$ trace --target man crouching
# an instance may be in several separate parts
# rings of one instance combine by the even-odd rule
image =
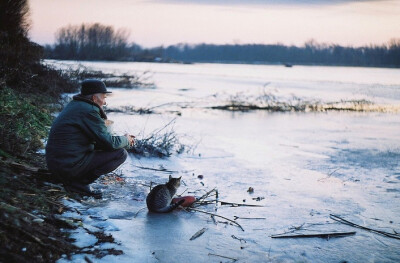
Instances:
[[[101,198],[101,194],[91,191],[89,185],[102,175],[110,172],[114,170],[124,162],[127,158],[128,152],[124,149],[133,146],[135,137],[130,135],[118,136],[111,135],[106,126],[105,122],[107,118],[102,106],[106,104],[106,94],[111,92],[107,90],[105,84],[98,80],[90,79],[82,82],[80,94],[76,95],[53,122],[46,147],[46,159],[48,168],[58,179],[62,181],[67,190],[94,197]]]

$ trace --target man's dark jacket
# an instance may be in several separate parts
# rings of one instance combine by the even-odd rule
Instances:
[[[117,149],[129,147],[129,140],[124,136],[112,136],[105,125],[106,116],[104,112],[95,102],[78,95],[73,97],[73,101],[69,103],[54,121],[51,129],[46,147],[46,159],[48,167],[52,172],[67,179],[72,177],[79,176],[85,169],[93,157],[95,149],[98,150],[111,151]]]

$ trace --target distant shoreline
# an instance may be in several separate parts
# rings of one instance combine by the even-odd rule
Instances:
[[[279,63],[258,61],[259,62],[239,61],[217,61],[219,60],[211,61],[145,61],[123,60],[87,60],[65,59],[59,59],[47,58],[43,60],[56,61],[74,61],[78,63],[81,62],[90,62],[113,63],[146,63],[169,64],[184,64],[188,65],[197,64],[227,64],[231,65],[235,64],[240,65],[257,65],[278,66],[287,67],[289,68],[299,66],[308,66],[313,67],[311,66],[332,67],[345,67],[352,68],[350,67],[361,68],[381,68],[396,69],[400,69],[400,66],[394,65],[387,65],[383,66],[375,65],[350,65],[340,64],[306,63],[282,63],[284,62]]]

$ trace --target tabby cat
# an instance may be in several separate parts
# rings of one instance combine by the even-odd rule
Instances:
[[[170,212],[176,208],[184,202],[184,199],[174,204],[171,204],[172,199],[180,185],[181,177],[177,178],[173,178],[170,174],[169,180],[166,184],[162,184],[158,185],[151,190],[146,199],[147,206],[149,211],[153,212],[162,213],[166,213]]]

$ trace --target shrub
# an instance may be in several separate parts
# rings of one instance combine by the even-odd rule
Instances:
[[[180,154],[185,151],[185,146],[179,140],[176,133],[173,128],[173,125],[176,119],[174,119],[163,127],[156,130],[151,133],[146,137],[141,139],[135,139],[135,146],[129,150],[131,152],[137,156],[154,157],[162,158],[171,156],[173,152]]]
[[[2,151],[7,152],[14,156],[25,156],[27,153],[35,151],[43,146],[41,139],[45,138],[47,135],[49,125],[51,125],[51,116],[48,110],[34,104],[33,101],[35,97],[31,97],[23,96],[11,89],[5,86],[3,81],[0,88],[0,148]]]

